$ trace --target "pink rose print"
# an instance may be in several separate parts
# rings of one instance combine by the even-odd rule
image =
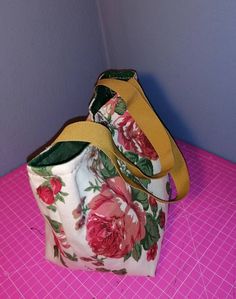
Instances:
[[[42,186],[40,186],[36,189],[37,193],[43,202],[44,202],[48,205],[50,205],[54,203],[55,202],[55,198],[54,197],[52,188],[48,186],[40,185]]]
[[[156,160],[158,157],[153,147],[147,138],[138,126],[137,124],[128,112],[126,111],[123,115],[119,117],[117,122],[118,128],[118,140],[121,145],[127,150],[135,153],[141,156],[142,157],[148,158],[152,160]]]
[[[113,258],[121,258],[131,251],[135,243],[143,239],[145,235],[145,212],[139,207],[138,203],[132,202],[130,191],[124,181],[119,177],[115,177],[106,180],[102,185],[100,193],[93,198],[89,205],[90,210],[87,221],[87,234],[86,238],[90,246],[95,254]]]
[[[156,242],[147,252],[147,261],[150,261],[155,259],[157,254],[157,250],[158,248]]]
[[[55,194],[55,195],[61,191],[62,185],[62,184],[59,178],[58,177],[54,177],[50,179],[50,184],[52,188],[53,194]]]

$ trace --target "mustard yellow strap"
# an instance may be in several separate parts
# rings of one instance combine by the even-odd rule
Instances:
[[[190,182],[188,169],[184,159],[181,153],[172,137],[169,135],[171,141],[173,153],[175,158],[175,163],[173,168],[171,169],[170,174],[172,177],[174,181],[176,187],[177,195],[174,201],[183,199],[188,193],[190,188]]]
[[[135,120],[153,146],[159,157],[160,162],[161,166],[161,171],[157,174],[152,177],[154,178],[158,178],[162,177],[167,174],[174,165],[174,159],[172,151],[171,144],[169,137],[163,125],[153,110],[148,102],[144,98],[137,88],[128,82],[120,80],[112,79],[102,79],[97,81],[97,86],[102,85],[107,87],[119,94],[126,103],[129,112]]]
[[[109,130],[104,126],[100,124],[92,122],[86,121],[82,121],[80,122],[76,122],[66,126],[60,134],[54,141],[52,145],[58,142],[62,142],[81,141],[90,143],[104,152],[109,158],[115,167],[120,176],[132,187],[154,197],[158,202],[167,204],[181,199],[179,198],[170,201],[164,200],[156,196],[143,187],[142,185],[132,180],[123,173],[120,168],[119,164],[119,160],[124,162],[127,169],[135,176],[142,179],[148,177],[144,174],[134,165],[119,152],[113,142],[111,134]]]
[[[175,183],[176,189],[178,194],[174,201],[184,198],[188,193],[189,192],[190,184],[189,173],[184,159],[174,140],[167,130],[167,133],[169,136],[174,157],[175,163],[174,162],[174,167],[171,169],[170,174],[172,177]],[[147,103],[151,106],[144,93],[141,87],[135,78],[131,78],[128,82],[133,85],[133,87],[137,89],[143,96],[143,97]]]
[[[112,79],[103,79],[98,81],[96,85],[103,85],[113,90],[119,94],[126,103],[128,110],[151,143],[158,154],[162,166],[162,170],[158,177],[160,177],[166,174],[165,169],[166,165],[170,167],[168,172],[170,173],[175,183],[177,194],[176,198],[168,202],[175,202],[183,198],[189,192],[189,175],[187,167],[183,157],[172,137],[164,127],[153,110],[142,89],[136,79],[132,78],[127,81]]]

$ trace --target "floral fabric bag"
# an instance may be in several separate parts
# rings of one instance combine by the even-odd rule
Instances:
[[[124,73],[116,72],[121,78],[115,78],[114,72],[106,74],[98,81],[94,98],[91,103],[89,120],[68,125],[48,148],[29,162],[27,167],[31,186],[39,208],[45,220],[46,236],[46,258],[56,264],[75,269],[99,271],[133,275],[154,276],[160,253],[166,220],[168,203],[176,201],[184,197],[188,190],[189,183],[187,169],[183,158],[170,135],[165,129],[151,108],[135,78],[135,74],[129,71]],[[171,191],[169,180],[170,174],[175,183],[177,193],[174,199],[170,199]],[[140,108],[143,113],[140,122]],[[152,128],[150,133],[150,121]],[[107,76],[112,78],[103,78]]]

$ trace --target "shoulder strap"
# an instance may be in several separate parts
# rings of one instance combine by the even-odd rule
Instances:
[[[161,172],[152,177],[158,178],[168,173],[170,173],[175,183],[176,189],[178,194],[175,200],[183,198],[189,192],[189,173],[184,159],[176,144],[171,136],[155,113],[137,81],[133,77],[128,81],[113,79],[104,79],[98,80],[97,85],[103,85],[111,89],[120,95],[122,99],[126,102],[128,110],[139,126],[151,143],[159,156],[161,167]]]
[[[124,101],[126,102],[128,111],[135,120],[138,125],[142,130],[150,142],[157,153],[158,154],[161,166],[161,171],[153,177],[158,178],[163,176],[167,174],[174,165],[174,159],[170,140],[163,125],[151,107],[147,100],[146,102],[143,96],[136,87],[126,81],[113,79],[102,79],[97,81],[97,86],[102,85],[107,87],[119,94]]]

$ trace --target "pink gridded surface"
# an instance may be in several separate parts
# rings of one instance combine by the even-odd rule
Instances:
[[[77,271],[73,272],[53,265],[44,260],[44,233],[43,222],[29,187],[25,167],[23,166],[2,178],[0,182],[1,209],[0,226],[1,230],[0,239],[0,298],[103,298],[202,298],[236,298],[236,166],[215,156],[183,143],[179,143],[188,163],[191,176],[191,191],[188,197],[183,201],[170,207],[169,216],[158,269],[155,278],[119,276],[105,273],[98,273]]]

